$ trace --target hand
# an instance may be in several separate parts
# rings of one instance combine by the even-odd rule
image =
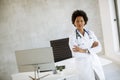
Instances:
[[[98,42],[96,41],[95,40],[91,47],[92,48],[97,47],[98,46]]]
[[[79,46],[74,45],[74,48],[72,48],[73,52],[77,52],[84,53],[86,52],[86,50],[78,47]]]

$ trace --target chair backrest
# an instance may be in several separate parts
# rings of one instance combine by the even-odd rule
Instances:
[[[51,46],[53,49],[54,61],[56,62],[70,58],[72,58],[72,54],[70,48],[69,47],[69,43],[68,45],[69,41],[69,38],[62,38],[64,39],[51,40],[50,42]]]

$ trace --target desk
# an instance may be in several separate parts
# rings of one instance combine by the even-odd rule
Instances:
[[[61,72],[56,73],[58,74],[53,74],[53,72],[52,71],[48,72],[42,72],[40,73],[40,77],[45,75],[49,74],[49,75],[39,80],[79,80],[77,78],[77,74],[76,76],[75,71],[76,73],[75,68],[73,65],[74,65],[74,58],[70,58],[72,59],[68,59],[55,63],[56,66],[65,65],[66,68]],[[34,72],[24,72],[22,73],[13,74],[12,76],[12,80],[31,80],[29,76],[35,77],[34,76]]]
[[[42,76],[47,74],[51,74],[39,80],[78,80],[76,75],[68,75],[54,74],[54,75],[49,73],[46,73],[41,75]],[[13,75],[12,76],[12,80],[33,80],[29,78],[29,76],[33,76],[34,73],[32,72],[29,72],[25,73],[20,73]]]
[[[63,73],[59,73],[58,71],[58,74],[54,74],[51,72],[46,72],[40,73],[40,76],[43,76],[49,74],[49,75],[41,79],[42,80],[79,80],[77,75],[76,72],[74,64],[74,58],[69,58],[71,59],[68,59],[55,63],[56,66],[63,65],[67,66],[66,67],[66,69],[61,72]],[[24,72],[26,73],[21,73],[13,74],[12,76],[12,80],[32,80],[28,77],[31,76],[33,77],[34,76],[34,72]],[[100,59],[100,60],[103,66],[106,65],[108,65],[106,64],[111,62],[105,59],[101,58]]]

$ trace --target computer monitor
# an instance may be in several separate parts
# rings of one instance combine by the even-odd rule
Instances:
[[[54,57],[53,56],[52,47],[43,47],[45,48],[41,48],[33,49],[23,50],[15,51],[16,59],[18,67],[19,72],[27,72],[34,71],[36,64],[37,66],[38,67],[39,67],[41,72],[44,71],[46,71],[55,70]]]

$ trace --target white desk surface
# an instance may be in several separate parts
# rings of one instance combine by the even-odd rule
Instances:
[[[65,65],[66,70],[65,68],[62,72],[58,72],[57,74],[53,74],[53,72],[52,71],[48,72],[44,72],[40,73],[40,77],[45,75],[49,74],[49,75],[39,80],[64,80],[64,78],[70,78],[69,80],[78,80],[74,78],[77,76],[73,73],[75,73],[73,65],[74,63],[74,58],[70,58],[72,59],[68,59],[55,63],[56,66],[63,65]],[[30,80],[32,79],[28,76],[30,76],[34,77],[34,72],[22,72],[24,73],[20,73],[14,74],[12,76],[12,80]],[[67,80],[69,79],[65,79]]]
[[[74,62],[74,58],[69,58],[71,59],[68,59],[55,63],[56,66],[63,65],[65,65],[66,69],[64,69],[60,74],[58,71],[58,74],[54,74],[51,72],[46,72],[40,73],[40,77],[45,75],[49,74],[49,75],[39,80],[65,80],[64,78],[66,78],[66,80],[73,80],[78,80],[77,75],[75,69]],[[32,79],[28,77],[31,76],[33,77],[34,76],[34,72],[23,72],[25,73],[21,73],[13,74],[12,76],[12,80],[32,80]],[[100,60],[103,66],[107,64],[108,63],[109,63],[111,62],[105,59],[101,58],[100,59]]]

